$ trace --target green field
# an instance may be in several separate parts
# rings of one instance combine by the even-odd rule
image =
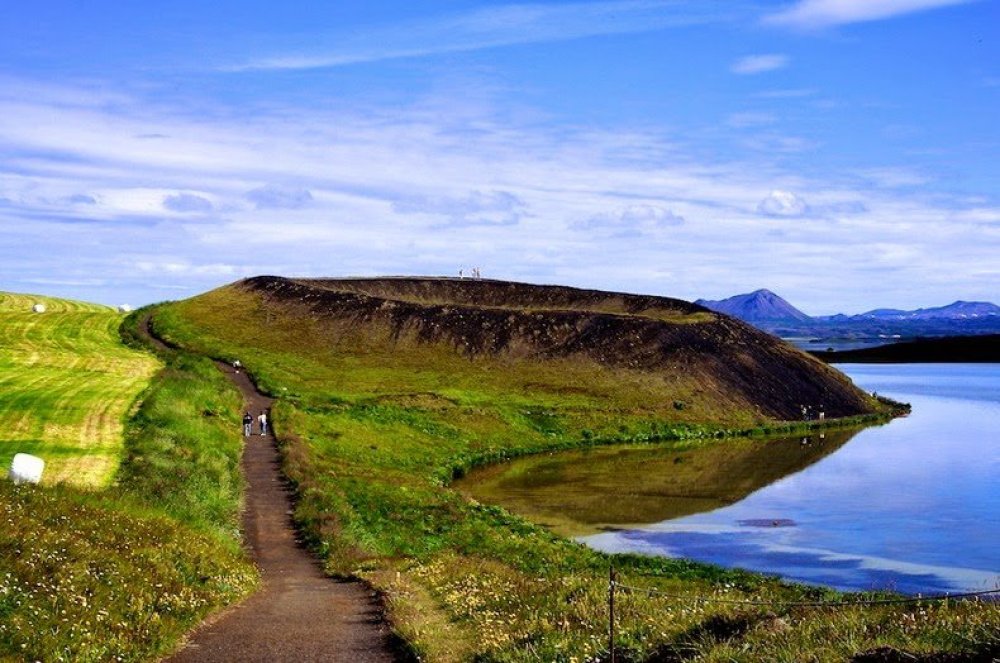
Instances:
[[[0,423],[0,465],[6,470],[14,453],[23,452],[39,456],[47,462],[42,482],[49,485],[61,482],[83,487],[103,487],[111,480],[123,451],[123,426],[126,415],[161,364],[149,354],[124,347],[117,332],[123,317],[109,307],[37,296],[0,293]],[[32,313],[32,306],[39,302],[47,308],[44,313]]]
[[[603,555],[571,542],[500,508],[470,500],[449,486],[453,478],[475,466],[533,452],[628,442],[698,445],[726,444],[726,434],[786,425],[737,413],[713,412],[706,397],[698,408],[676,408],[671,401],[643,404],[642,374],[617,374],[570,361],[511,362],[487,357],[467,357],[446,346],[422,346],[402,338],[393,343],[363,327],[326,325],[321,317],[278,306],[232,287],[157,309],[153,320],[158,333],[181,345],[223,359],[241,358],[263,388],[279,398],[273,412],[287,473],[297,487],[296,519],[331,573],[366,578],[385,594],[393,625],[426,661],[598,661],[607,659],[607,572],[614,563],[626,583],[669,593],[670,597],[630,591],[619,596],[616,648],[620,660],[793,661],[844,661],[862,651],[883,647],[917,653],[944,651],[974,655],[998,647],[999,608],[964,604],[813,609],[790,606],[788,602],[836,598],[836,593],[681,560]],[[702,602],[702,598],[764,602],[760,605]],[[688,381],[692,397],[705,385]]]
[[[644,407],[640,374],[609,374],[571,362],[543,361],[528,365],[463,357],[448,348],[378,345],[357,332],[340,337],[314,319],[288,316],[225,288],[208,296],[155,308],[154,326],[162,335],[199,353],[244,361],[262,387],[278,397],[273,413],[286,471],[297,489],[296,521],[330,573],[365,578],[384,594],[392,626],[424,661],[602,661],[607,659],[607,570],[615,564],[624,583],[669,594],[621,591],[618,596],[616,651],[620,661],[843,661],[861,652],[887,647],[913,655],[946,652],[963,660],[984,660],[1000,651],[1000,605],[965,603],[822,608],[798,607],[791,602],[842,598],[835,593],[687,561],[599,554],[501,509],[469,499],[450,487],[453,478],[476,466],[534,452],[627,443],[655,444],[691,458],[683,484],[698,484],[696,455],[709,465],[754,466],[752,439],[725,450],[729,435],[804,426],[697,408],[677,408],[670,402]],[[239,517],[243,486],[240,474],[239,394],[207,358],[183,349],[154,357],[139,350],[138,314],[124,320],[118,341],[118,315],[100,307],[49,300],[47,314],[24,313],[37,298],[4,296],[4,306],[18,309],[3,318],[4,358],[17,376],[46,359],[63,373],[46,379],[75,384],[76,394],[19,381],[19,413],[44,431],[65,401],[86,421],[107,404],[89,391],[116,366],[138,360],[153,375],[139,402],[118,392],[125,421],[96,453],[118,468],[96,485],[0,486],[0,661],[151,661],[171,651],[185,632],[208,614],[244,597],[259,582],[240,545]],[[86,444],[78,443],[66,466],[90,467]],[[720,496],[746,488],[719,484]],[[706,601],[757,601],[760,605]]]
[[[153,661],[175,648],[180,638],[206,615],[247,595],[259,582],[241,546],[239,517],[243,485],[238,466],[242,445],[237,418],[241,400],[237,390],[205,359],[172,352],[156,360],[150,352],[126,347],[117,329],[124,318],[103,307],[36,297],[3,295],[0,338],[4,339],[2,379],[5,417],[17,417],[23,436],[12,438],[18,450],[26,450],[25,440],[39,441],[30,449],[50,462],[44,486],[17,486],[0,479],[0,661]],[[136,347],[136,316],[126,320],[124,336]],[[45,314],[23,313],[39,300],[47,304]],[[62,438],[44,437],[55,431],[64,434]]]

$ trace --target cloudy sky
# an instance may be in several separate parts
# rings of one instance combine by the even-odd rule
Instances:
[[[1000,2],[996,0],[611,0],[511,4],[465,0],[422,2],[200,2],[140,3],[35,1],[6,6],[0,28],[0,289],[135,305],[187,296],[253,274],[320,275],[444,274],[477,266],[488,277],[714,299],[767,286],[811,314],[939,305],[958,299],[1000,301]]]

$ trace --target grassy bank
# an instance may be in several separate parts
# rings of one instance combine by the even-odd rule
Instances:
[[[241,598],[256,586],[257,574],[240,549],[238,519],[241,489],[238,464],[241,442],[235,417],[240,404],[239,396],[207,360],[179,355],[164,357],[166,368],[155,376],[125,428],[121,465],[111,484],[101,491],[83,491],[65,484],[52,487],[16,486],[0,480],[0,660],[87,661],[150,660],[170,651],[181,636],[208,613]],[[49,402],[24,399],[21,407],[43,423],[49,415]],[[67,334],[65,352],[72,353],[73,334]]]
[[[167,364],[129,422],[125,439],[127,452],[115,480],[118,493],[153,504],[187,525],[215,532],[229,542],[239,541],[239,521],[244,483],[240,470],[242,446],[240,414],[243,406],[240,394],[209,359],[182,352],[171,352],[164,356]],[[142,342],[135,329],[139,316],[131,316],[123,327],[123,336],[128,344],[138,347]]]
[[[130,409],[158,367],[158,362],[148,354],[123,346],[117,332],[123,317],[109,307],[37,296],[0,293],[0,421],[4,421],[0,436],[0,465],[6,470],[14,453],[23,452],[43,457],[47,465],[42,479],[49,486],[61,481],[82,487],[104,487],[111,479],[122,455],[123,425]],[[34,304],[45,305],[45,313],[33,313]]]
[[[154,322],[159,333],[187,347],[221,358],[240,358],[266,390],[279,398],[272,413],[284,453],[285,471],[297,487],[296,519],[332,573],[364,577],[386,593],[394,625],[427,661],[581,661],[607,658],[607,571],[613,562],[627,583],[668,592],[671,597],[635,592],[621,595],[616,644],[623,660],[843,660],[880,646],[913,652],[945,651],[972,655],[996,646],[998,608],[959,603],[936,607],[889,606],[819,609],[788,607],[788,602],[834,596],[825,590],[788,585],[763,576],[679,560],[603,555],[559,537],[499,508],[468,500],[448,485],[452,477],[479,463],[540,451],[603,443],[688,437],[706,441],[730,432],[804,425],[762,420],[752,412],[712,412],[708,405],[688,409],[700,385],[683,383],[691,395],[648,401],[650,393],[659,396],[662,383],[641,391],[638,374],[620,383],[580,365],[548,361],[529,365],[466,357],[452,351],[402,344],[383,346],[332,333],[311,317],[288,319],[264,305],[217,299],[191,300],[157,310]],[[769,602],[758,606],[701,602],[704,597]],[[597,379],[581,383],[584,369]]]

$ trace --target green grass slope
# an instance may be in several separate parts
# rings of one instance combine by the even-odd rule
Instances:
[[[242,598],[257,585],[257,574],[240,547],[239,523],[242,483],[238,468],[242,440],[238,428],[239,395],[207,359],[173,353],[163,357],[166,367],[154,376],[139,406],[126,422],[123,434],[112,441],[123,457],[112,482],[101,489],[82,489],[65,482],[54,486],[17,486],[0,479],[0,661],[152,661],[173,649],[184,634],[208,613]],[[73,303],[60,323],[62,380],[85,382],[93,378],[101,347],[111,356],[143,357],[147,363],[163,365],[146,353],[113,342],[97,331],[106,329],[106,321],[73,314],[90,311],[107,318],[107,310]],[[44,428],[54,416],[50,400],[22,398],[21,411]],[[11,315],[18,333],[3,330],[7,337],[21,336],[42,339],[25,345],[49,351],[55,334],[46,328],[25,331],[18,317]],[[126,335],[135,345],[137,317],[126,320]],[[79,463],[87,463],[87,450],[79,449]],[[47,316],[62,304],[49,301]],[[51,324],[40,317],[30,322]]]
[[[838,372],[751,326],[679,300],[504,282],[437,279],[304,280],[257,276],[177,305],[177,310],[202,323],[209,335],[197,341],[203,349],[211,349],[213,329],[225,330],[228,349],[247,356],[268,352],[270,359],[257,377],[273,391],[305,378],[316,380],[323,390],[347,399],[398,394],[432,394],[461,401],[509,401],[513,398],[540,406],[553,405],[566,413],[623,412],[657,419],[745,426],[800,418],[801,405],[822,406],[830,418],[873,413],[879,406]],[[311,362],[307,372],[298,369],[303,359]]]
[[[1000,614],[995,605],[890,606],[819,609],[789,607],[787,601],[827,597],[825,590],[786,585],[773,579],[679,560],[601,555],[496,507],[469,500],[450,487],[452,478],[479,464],[534,452],[620,442],[660,442],[667,449],[689,448],[693,444],[725,444],[725,434],[804,426],[759,412],[752,401],[725,391],[725,381],[701,380],[702,371],[668,370],[674,360],[682,367],[699,365],[686,346],[662,352],[658,373],[630,364],[629,342],[653,350],[678,337],[705,344],[702,311],[653,302],[671,312],[669,330],[660,312],[620,323],[621,315],[586,308],[632,309],[635,299],[568,301],[574,293],[550,291],[530,304],[543,311],[516,311],[495,292],[472,308],[447,290],[369,281],[346,291],[342,284],[265,279],[244,282],[157,309],[153,323],[158,333],[183,347],[245,364],[263,388],[278,397],[272,418],[283,449],[285,470],[298,491],[295,518],[331,572],[364,577],[386,594],[394,626],[426,661],[594,661],[607,659],[607,568],[613,562],[628,584],[657,588],[671,596],[631,592],[620,594],[616,646],[620,660],[839,661],[882,646],[912,653],[944,651],[978,657],[996,647]],[[762,356],[746,343],[732,350],[744,371]],[[499,325],[504,344],[491,346],[483,324]],[[733,341],[749,343],[760,337],[726,325]],[[761,605],[700,602],[704,598],[763,601]],[[793,365],[811,367],[819,363],[794,355]],[[876,407],[860,397],[857,412]],[[838,376],[824,367],[812,374]],[[762,389],[763,399],[782,393]]]
[[[46,484],[65,482],[78,486],[102,487],[111,480],[123,451],[123,425],[127,413],[160,365],[153,356],[123,346],[117,333],[123,317],[108,307],[37,296],[0,293],[0,422],[0,466],[6,471],[15,452],[35,454],[47,461],[43,479]],[[32,313],[33,304],[45,304],[46,313]]]

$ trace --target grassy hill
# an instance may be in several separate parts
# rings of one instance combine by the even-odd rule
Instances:
[[[602,555],[492,506],[470,500],[449,487],[452,479],[474,466],[532,452],[628,442],[656,445],[670,456],[692,457],[687,471],[734,462],[771,473],[769,443],[741,442],[737,450],[724,449],[731,434],[805,430],[814,423],[785,421],[799,392],[821,399],[847,423],[888,416],[835,372],[773,341],[677,300],[509,284],[417,280],[313,282],[266,278],[252,280],[154,310],[158,333],[198,353],[245,361],[262,387],[278,397],[273,418],[282,446],[285,470],[297,489],[296,520],[331,572],[363,576],[385,594],[394,626],[426,661],[596,661],[606,659],[607,566],[614,563],[624,582],[669,593],[619,592],[616,650],[620,660],[845,660],[860,652],[951,653],[939,660],[987,660],[999,650],[1000,610],[996,603],[796,609],[788,601],[830,598],[834,593],[680,560]],[[117,438],[118,470],[103,488],[0,486],[0,660],[152,660],[170,651],[180,635],[208,613],[247,594],[257,581],[239,546],[239,395],[207,359],[183,349],[160,355],[163,364]],[[132,360],[154,361],[113,342],[114,315],[102,307],[48,300],[46,314],[23,314],[38,299],[7,295],[0,330],[21,416],[46,433],[65,405],[83,420],[95,420],[106,403],[96,385]],[[711,476],[713,495],[742,492],[715,472]],[[121,326],[129,345],[139,347],[138,315]],[[87,437],[73,438],[79,463],[88,466]],[[705,598],[760,601],[752,605],[703,602]],[[697,475],[670,478],[681,481],[699,493]],[[38,365],[37,384],[22,377]]]
[[[613,562],[627,584],[654,588],[670,596],[632,592],[620,596],[616,646],[620,660],[846,660],[863,651],[885,646],[909,652],[983,652],[995,646],[999,610],[965,603],[915,609],[891,605],[820,610],[790,607],[787,602],[835,595],[822,589],[788,585],[771,578],[679,560],[599,554],[498,508],[472,501],[451,488],[451,481],[472,467],[529,453],[625,442],[657,444],[667,453],[726,442],[729,435],[802,429],[817,423],[795,422],[799,404],[821,402],[844,422],[873,420],[889,415],[834,370],[742,324],[676,300],[494,282],[419,279],[297,280],[261,276],[156,309],[153,320],[157,333],[184,348],[231,360],[240,358],[263,389],[277,397],[272,419],[282,447],[285,471],[298,491],[295,519],[331,573],[364,577],[385,594],[394,626],[426,661],[594,661],[607,659],[607,571]],[[762,602],[752,605],[701,602],[704,597]]]
[[[567,419],[579,419],[580,427],[601,426],[607,417],[585,420],[598,411],[670,421],[748,426],[800,418],[801,405],[823,406],[828,416],[839,417],[873,413],[878,405],[838,372],[749,325],[679,300],[507,282],[439,279],[298,280],[258,276],[176,305],[175,328],[196,319],[200,327],[184,338],[216,353],[238,353],[244,358],[267,357],[256,375],[271,390],[314,387],[343,398],[428,394],[461,402],[519,400],[536,406],[557,408]],[[225,338],[225,348],[213,339]]]
[[[109,483],[123,452],[123,425],[127,413],[160,365],[151,355],[124,347],[117,332],[123,317],[108,307],[31,295],[0,293],[0,422],[0,464],[5,472],[14,453],[23,452],[40,456],[47,462],[43,479],[46,484],[66,482],[79,486],[100,487]],[[44,304],[45,313],[32,313],[33,304]]]
[[[170,651],[182,635],[209,612],[246,595],[258,582],[239,544],[239,513],[242,484],[238,469],[241,440],[238,429],[239,396],[208,360],[176,353],[157,359],[150,353],[126,346],[118,332],[124,318],[104,306],[7,293],[0,295],[0,399],[5,424],[0,454],[6,464],[14,451],[32,451],[49,462],[42,486],[16,486],[0,478],[0,661],[150,661]],[[42,302],[46,313],[30,313],[32,304]],[[135,316],[125,324],[134,330]]]

